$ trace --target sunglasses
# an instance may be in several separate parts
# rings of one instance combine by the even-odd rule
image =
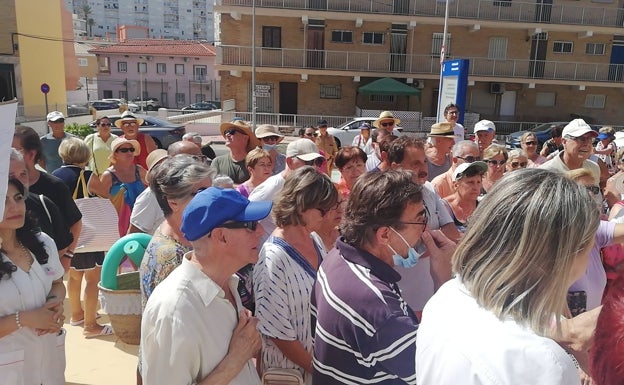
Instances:
[[[586,189],[590,192],[595,195],[598,195],[600,192],[600,187],[595,185],[590,185],[592,186],[585,186]]]
[[[135,148],[133,147],[123,147],[125,148],[120,148],[114,151],[117,152],[126,153],[130,152],[133,153],[135,152]]]
[[[51,121],[51,123],[64,123],[65,120],[63,119],[58,119],[54,121]]]
[[[242,222],[237,221],[233,222],[230,222],[224,223],[216,227],[222,228],[235,229],[247,229],[251,231],[255,231],[256,230],[258,225],[258,221],[248,221]]]
[[[388,127],[393,126],[395,125],[394,121],[392,122],[387,122],[381,123],[381,126],[384,127]]]
[[[100,123],[99,126],[108,127],[112,126],[111,125],[111,123]]]
[[[237,133],[239,133],[239,131],[235,129],[229,129],[225,131],[224,134],[225,135],[233,136],[234,135]]]
[[[480,161],[481,159],[481,158],[477,156],[478,157],[472,156],[467,156],[465,157],[457,156],[458,159],[461,159],[469,163],[472,163],[476,161]]]
[[[269,141],[274,142],[279,140],[279,137],[277,136],[269,136],[261,138],[262,141]]]
[[[511,166],[512,168],[516,168],[520,167],[522,168],[526,168],[528,163],[526,162],[511,162]]]
[[[507,161],[503,160],[498,161],[490,159],[483,160],[490,165],[495,166],[501,166],[505,164],[506,162]]]
[[[310,166],[320,167],[325,161],[325,159],[321,157],[308,161],[304,161],[305,165]]]
[[[535,145],[539,144],[535,141],[526,141],[525,144],[525,145],[529,146],[527,145]]]
[[[309,137],[315,137],[318,135],[315,133],[305,133],[304,136]]]
[[[137,122],[125,122],[121,124],[123,125],[121,126],[126,127],[136,126],[138,125]]]

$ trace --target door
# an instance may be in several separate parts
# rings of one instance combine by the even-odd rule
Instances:
[[[406,64],[407,33],[407,25],[397,25],[393,24],[390,39],[390,71],[397,72],[405,72]]]
[[[307,68],[324,68],[324,26],[309,25],[307,29],[306,56],[306,64]]]
[[[611,52],[609,71],[609,81],[622,81],[624,78],[624,36],[619,36],[615,35],[613,41]]]
[[[500,110],[500,116],[508,116],[510,117],[515,116],[516,92],[517,91],[506,91],[501,95]]]
[[[0,100],[8,101],[14,99],[16,96],[16,91],[15,76],[13,64],[0,64]]]
[[[279,113],[289,115],[297,115],[298,99],[298,84],[295,82],[279,82]],[[287,116],[288,120],[294,120],[291,116]],[[289,123],[285,121],[280,123]]]
[[[536,4],[535,21],[538,22],[543,22],[547,23],[550,22],[551,16],[552,4],[553,0],[536,0]]]
[[[543,78],[544,74],[545,62],[547,51],[548,34],[544,32],[532,35],[532,42],[530,55],[529,70],[529,77],[536,78]]]

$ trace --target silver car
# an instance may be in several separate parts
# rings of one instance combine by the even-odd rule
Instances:
[[[327,132],[331,135],[333,135],[339,148],[343,146],[351,146],[355,137],[360,134],[360,124],[367,123],[374,129],[373,123],[378,117],[357,117],[337,127],[328,127]],[[395,127],[393,134],[397,136],[401,136],[402,128],[400,127]]]

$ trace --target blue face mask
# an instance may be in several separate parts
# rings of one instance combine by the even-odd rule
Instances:
[[[278,145],[276,144],[263,144],[262,148],[267,151],[273,150],[277,149]]]
[[[418,244],[419,252],[407,242],[401,234],[391,227],[390,227],[402,240],[408,247],[408,254],[407,258],[405,258],[399,254],[389,245],[388,246],[393,253],[393,262],[395,266],[399,266],[405,268],[410,268],[416,265],[419,259],[424,253],[426,248],[422,242]]]

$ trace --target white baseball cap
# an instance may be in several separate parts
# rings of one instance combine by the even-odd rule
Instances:
[[[592,133],[594,137],[598,136],[598,132],[594,131],[583,119],[578,118],[573,120],[566,125],[563,130],[562,137],[569,136],[577,138],[582,136],[587,133]]]
[[[463,163],[457,166],[453,173],[453,177],[452,180],[455,181],[462,178],[467,171],[475,170],[479,173],[483,174],[487,171],[488,167],[486,163],[482,161],[477,161],[470,163]]]
[[[48,112],[46,119],[48,120],[46,121],[50,121],[54,122],[57,121],[61,119],[65,120],[65,117],[62,112],[58,111],[53,111],[49,113]]]
[[[303,138],[294,141],[288,144],[286,152],[287,158],[296,157],[304,161],[311,161],[315,159],[324,156],[319,153],[318,148],[315,143],[308,139]]]
[[[492,121],[486,120],[482,120],[478,122],[477,122],[474,127],[474,131],[475,135],[478,131],[495,131],[496,129],[495,125]]]

